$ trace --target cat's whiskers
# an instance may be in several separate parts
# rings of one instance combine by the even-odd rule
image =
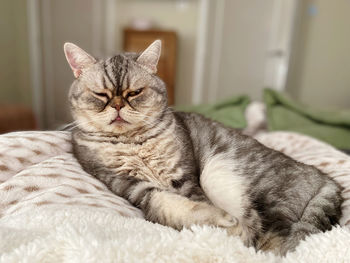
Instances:
[[[149,126],[150,128],[152,127],[158,122],[160,121],[156,119],[153,121],[148,121],[144,119],[142,120],[147,124],[145,125],[148,129]],[[130,115],[135,114],[135,115],[139,115],[145,118],[148,117],[146,118],[150,117],[142,113],[138,112],[136,112],[132,111]],[[176,133],[173,133],[174,138],[175,138],[179,145],[182,143],[178,136],[177,137]],[[187,132],[187,130],[180,126],[175,122],[174,124],[176,128],[179,128],[186,132]],[[171,109],[172,112],[168,112],[164,114],[167,115],[173,114],[174,110]]]
[[[73,126],[69,129],[73,129],[78,127],[82,127],[84,125],[89,124],[95,122],[99,120],[101,120],[106,116],[98,116],[98,118],[95,118],[92,120],[82,122],[76,121],[72,122],[77,124]]]
[[[181,129],[187,133],[188,131],[184,128],[179,125],[175,122],[175,125],[176,127]],[[167,115],[173,114],[173,112],[175,112],[173,109],[169,108],[168,108],[171,112],[164,113]]]
[[[131,115],[135,115],[134,116],[140,115],[140,116],[145,118],[142,121],[147,125],[144,125],[148,128],[149,127],[153,127],[155,123],[156,125],[157,121],[157,120],[152,121],[145,119],[150,117],[146,115],[139,112],[131,111],[127,112]]]
[[[170,115],[174,113],[175,112],[176,112],[174,109],[170,108],[166,109],[171,112],[167,112],[164,114],[169,115]],[[181,129],[187,133],[188,131],[187,130],[176,123],[175,122],[176,127]]]

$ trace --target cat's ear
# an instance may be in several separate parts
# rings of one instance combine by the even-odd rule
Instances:
[[[155,40],[142,54],[138,57],[137,62],[146,68],[151,74],[155,74],[157,71],[157,66],[161,53],[161,40]]]
[[[86,67],[95,63],[96,63],[96,59],[94,58],[86,52],[74,44],[70,43],[65,43],[64,46],[64,52],[67,60],[72,70],[75,77],[78,78],[82,72],[82,69]]]

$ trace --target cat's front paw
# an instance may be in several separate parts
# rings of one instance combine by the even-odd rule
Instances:
[[[232,216],[229,214],[223,211],[223,213],[221,217],[218,217],[217,222],[217,226],[228,228],[226,227],[234,227],[238,225],[238,219],[236,217]]]
[[[202,205],[197,205],[193,210],[196,223],[199,224],[203,224],[214,225],[220,227],[227,228],[236,226],[238,224],[238,220],[236,217],[232,216],[224,211],[208,204],[200,204]]]

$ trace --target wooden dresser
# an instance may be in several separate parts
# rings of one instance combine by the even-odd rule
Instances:
[[[22,105],[12,104],[8,104],[4,105],[0,105],[0,134],[14,131],[33,130],[37,128],[35,117],[30,107]]]

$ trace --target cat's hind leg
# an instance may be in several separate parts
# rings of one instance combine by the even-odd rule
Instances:
[[[289,199],[281,200],[273,206],[271,204],[266,206],[265,217],[265,223],[269,221],[265,226],[265,231],[257,243],[257,248],[266,251],[271,251],[279,255],[284,255],[289,252],[294,251],[299,244],[301,240],[305,240],[307,236],[329,230],[337,223],[341,214],[341,205],[342,199],[340,193],[340,187],[333,181],[324,176],[322,180],[306,186],[310,189],[309,193],[303,193],[304,198],[302,199],[298,188],[290,189]],[[292,203],[299,194],[298,207]]]
[[[305,239],[308,235],[321,232],[324,232],[331,229],[333,225],[337,224],[341,215],[341,204],[343,200],[340,194],[341,189],[339,185],[328,178],[317,190],[317,192],[309,201],[308,199],[305,205],[298,221],[292,224],[290,233],[282,245],[280,250],[280,254],[283,255],[290,251],[294,251],[300,242],[300,241]]]

